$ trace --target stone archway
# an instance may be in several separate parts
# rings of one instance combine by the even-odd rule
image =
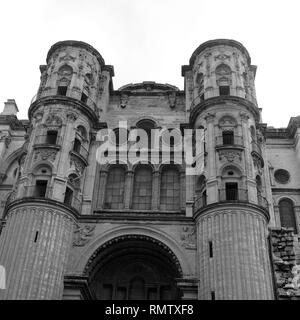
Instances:
[[[97,249],[89,260],[85,268],[84,273],[89,279],[89,286],[95,297],[100,300],[107,300],[111,299],[122,300],[138,300],[157,299],[161,300],[176,299],[180,299],[180,293],[176,285],[176,279],[182,278],[182,270],[179,261],[172,251],[162,242],[148,236],[140,235],[123,235],[115,238],[105,243]]]

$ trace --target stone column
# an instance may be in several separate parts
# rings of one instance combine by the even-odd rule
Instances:
[[[67,211],[62,207],[58,207],[50,204],[34,202],[30,203],[26,202],[17,204],[8,210],[6,225],[0,236],[0,258],[1,264],[6,268],[6,290],[3,290],[1,299],[8,300],[54,300],[62,298],[63,290],[63,278],[70,250],[72,243],[74,220],[71,212]]]
[[[242,122],[243,141],[245,149],[244,154],[245,167],[246,177],[246,186],[248,193],[248,198],[250,202],[258,203],[257,202],[257,195],[256,184],[254,176],[253,162],[251,154],[251,148],[252,150],[251,142],[251,138],[249,134],[248,122],[249,116],[245,113],[241,112],[240,114]]]
[[[131,206],[131,202],[133,187],[133,179],[134,175],[132,170],[128,170],[126,173],[125,184],[124,201],[125,206],[124,204],[125,209],[129,209]]]
[[[205,119],[207,124],[207,132],[206,136],[207,144],[206,142],[207,150],[207,168],[208,174],[207,181],[208,179],[207,188],[207,203],[213,203],[218,201],[218,193],[216,175],[216,156],[215,143],[214,120],[215,114],[211,113],[209,113],[206,117]]]
[[[185,173],[184,171],[180,171],[180,206],[181,210],[185,210],[186,194],[185,190],[186,180]]]
[[[199,300],[210,300],[214,296],[216,300],[263,300],[274,299],[274,295],[272,279],[272,272],[269,257],[269,251],[267,239],[268,233],[267,228],[268,218],[264,212],[250,205],[225,205],[221,208],[217,207],[211,208],[204,212],[196,218],[197,232],[197,239],[198,243],[197,247],[199,260],[198,263],[199,281]]]
[[[152,210],[159,210],[160,198],[160,173],[159,171],[155,171],[154,173],[153,171],[152,189]]]

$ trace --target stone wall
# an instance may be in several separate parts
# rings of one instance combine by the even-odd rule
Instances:
[[[281,228],[272,228],[270,231],[270,240],[273,264],[274,272],[274,276],[276,295],[279,300],[293,299],[300,300],[300,271],[299,248],[299,240],[298,236],[294,236],[293,229]]]

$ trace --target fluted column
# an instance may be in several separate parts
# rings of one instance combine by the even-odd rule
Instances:
[[[229,206],[220,208],[214,208],[197,217],[197,230],[199,266],[199,300],[205,299],[210,300],[214,294],[216,300],[242,300],[255,299],[264,300],[273,299],[274,297],[267,239],[267,219],[261,211],[251,206],[248,208],[235,206],[235,208]]]
[[[7,288],[2,293],[1,299],[10,300],[61,299],[63,291],[63,279],[66,265],[72,241],[73,229],[74,224],[72,215],[63,209],[43,203],[22,203],[12,208],[8,213],[6,225],[0,237],[0,259],[1,263],[5,268],[7,277],[6,282]]]

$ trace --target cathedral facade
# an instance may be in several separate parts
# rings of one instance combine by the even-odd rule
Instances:
[[[0,205],[0,265],[5,271],[5,289],[0,288],[0,299],[132,300],[136,299],[155,300],[181,299],[185,300],[300,299],[300,250],[298,234],[300,227],[300,116],[292,117],[287,127],[276,129],[263,123],[255,92],[256,65],[252,65],[249,53],[242,44],[233,40],[219,39],[205,42],[194,51],[187,65],[182,66],[184,91],[172,85],[148,81],[124,85],[116,91],[113,86],[114,67],[106,64],[99,52],[88,44],[78,41],[63,41],[55,44],[49,49],[45,65],[40,66],[41,77],[40,86],[29,107],[27,120],[18,120],[16,100],[8,99],[0,116]],[[184,142],[190,142],[190,148],[184,148]],[[146,135],[146,140],[141,139],[140,132]]]

